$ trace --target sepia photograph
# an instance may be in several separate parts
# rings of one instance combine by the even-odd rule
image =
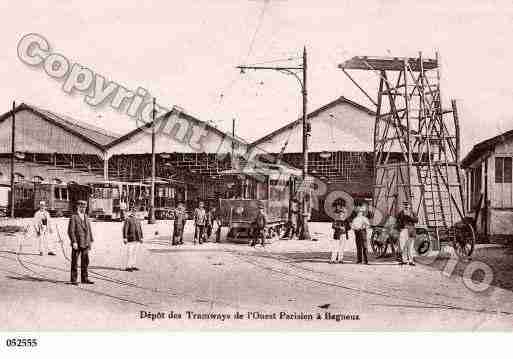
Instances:
[[[511,332],[513,325],[513,118],[507,109],[513,98],[513,49],[509,45],[513,27],[513,4],[509,1],[316,1],[291,0],[97,1],[3,1],[2,5],[0,119],[0,322],[1,349],[27,351],[43,345],[37,333],[54,332],[226,332]]]

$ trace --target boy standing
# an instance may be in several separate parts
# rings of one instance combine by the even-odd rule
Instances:
[[[142,243],[143,235],[141,225],[139,219],[135,215],[135,209],[131,208],[129,212],[129,216],[125,219],[123,227],[123,243],[127,246],[126,267],[126,271],[135,271],[140,270],[135,266],[136,262],[136,259],[139,243]]]
[[[40,257],[47,253],[47,254],[52,256],[56,254],[48,248],[48,234],[51,233],[50,224],[50,215],[46,208],[46,204],[44,200],[39,203],[39,208],[34,217],[34,222],[35,227],[39,240],[39,251]]]

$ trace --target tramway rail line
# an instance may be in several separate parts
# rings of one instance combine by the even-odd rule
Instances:
[[[231,251],[232,254],[240,260],[254,266],[272,273],[281,275],[283,277],[291,277],[326,286],[348,290],[354,292],[361,293],[403,301],[416,303],[421,305],[414,308],[423,309],[433,308],[445,310],[455,310],[487,314],[494,314],[513,315],[513,312],[482,309],[476,309],[460,306],[426,301],[419,299],[399,296],[384,292],[348,286],[342,283],[313,278],[303,275],[298,272],[294,273],[294,267],[307,271],[310,269],[300,266],[291,264],[288,260],[284,260],[282,256],[277,256],[269,253],[265,258],[273,259],[281,263],[289,266],[293,268],[291,271],[285,271],[277,267],[273,267],[245,257],[258,257],[258,255],[241,252]],[[315,271],[311,271],[319,274],[330,275],[330,273]],[[407,305],[403,307],[414,307]]]

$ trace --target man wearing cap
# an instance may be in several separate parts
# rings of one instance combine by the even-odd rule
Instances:
[[[348,219],[349,216],[345,206],[345,201],[339,201],[333,204],[335,208],[334,213],[334,220],[332,224],[332,227],[334,231],[333,234],[334,243],[332,243],[330,263],[343,263],[343,259],[346,241],[348,240],[347,233],[350,228],[350,222]]]
[[[195,209],[194,216],[195,229],[194,236],[194,244],[196,244],[196,240],[198,240],[198,243],[201,244],[204,242],[205,238],[205,228],[206,224],[207,216],[204,206],[204,202],[200,201],[199,204],[198,208]]]
[[[290,208],[290,214],[289,227],[285,236],[289,239],[294,240],[292,239],[297,239],[298,231],[298,218],[299,212],[298,207],[298,203],[297,199],[293,198],[291,201]]]
[[[397,222],[398,228],[400,232],[399,236],[399,240],[402,256],[400,264],[405,264],[407,263],[412,266],[416,266],[415,265],[413,258],[414,249],[413,246],[416,233],[415,232],[415,225],[418,221],[418,218],[411,212],[411,208],[409,202],[405,201],[403,203],[403,210],[400,211],[397,217]]]
[[[34,216],[34,224],[39,240],[39,253],[42,257],[46,253],[49,255],[56,255],[53,251],[49,250],[48,235],[51,231],[50,224],[50,215],[46,208],[46,204],[45,201],[40,201],[39,208],[36,212]]]
[[[143,234],[141,224],[139,219],[135,215],[135,208],[130,208],[128,217],[125,219],[123,227],[123,242],[127,247],[126,264],[126,268],[125,270],[130,272],[139,270],[136,266],[136,260],[137,252],[139,244],[143,242]]]
[[[80,256],[81,268],[81,282],[84,284],[93,284],[93,282],[88,279],[89,252],[91,249],[93,240],[90,222],[85,212],[87,203],[85,201],[79,200],[77,203],[77,211],[71,216],[68,227],[68,233],[71,243],[72,248],[71,263],[71,284],[77,285],[78,268],[77,270],[79,256]]]
[[[253,237],[250,243],[251,246],[255,246],[258,241],[260,241],[263,248],[265,245],[265,231],[267,223],[267,219],[265,211],[265,207],[263,203],[258,203],[258,213],[254,222],[255,234],[254,232]]]
[[[187,219],[187,214],[184,205],[180,202],[174,212],[174,217],[172,239],[172,245],[179,245],[183,244],[183,235],[185,226]]]

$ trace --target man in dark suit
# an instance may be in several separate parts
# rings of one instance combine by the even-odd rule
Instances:
[[[254,246],[260,241],[263,248],[265,245],[265,238],[267,222],[267,217],[264,204],[260,202],[258,205],[258,212],[256,218],[253,223],[254,228],[254,232],[252,240],[251,240],[249,245]]]
[[[78,258],[80,255],[81,269],[81,282],[84,284],[94,284],[88,278],[89,252],[91,249],[93,240],[90,222],[85,212],[87,202],[80,200],[77,203],[77,211],[71,216],[68,227],[68,233],[71,243],[72,248],[71,261],[71,285],[77,285],[77,278],[78,272],[77,268],[78,264]]]

